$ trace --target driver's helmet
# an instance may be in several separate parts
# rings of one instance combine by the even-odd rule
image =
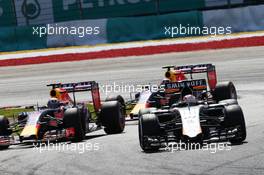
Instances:
[[[185,95],[183,98],[183,101],[189,104],[196,104],[198,102],[197,98],[193,95],[191,94],[187,94],[189,95]]]
[[[50,99],[47,104],[48,108],[54,109],[59,108],[61,104],[57,98],[50,98]]]

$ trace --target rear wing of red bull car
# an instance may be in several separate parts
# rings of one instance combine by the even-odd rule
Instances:
[[[175,70],[181,71],[182,73],[186,74],[190,74],[190,78],[193,79],[193,74],[203,73],[207,73],[207,77],[209,88],[212,90],[214,90],[216,86],[217,82],[217,77],[216,72],[215,65],[211,64],[198,64],[196,65],[175,66],[171,67]]]
[[[51,93],[50,91],[51,96],[56,96],[58,90],[66,91],[66,93],[73,93],[73,97],[74,105],[76,105],[75,92],[80,92],[91,91],[92,98],[94,106],[95,112],[99,112],[99,110],[101,107],[101,102],[99,89],[99,85],[97,82],[93,81],[86,81],[88,82],[71,83],[67,83],[61,84],[63,83],[48,84],[47,86],[52,88]]]
[[[98,83],[97,83],[94,81],[87,81],[87,82],[71,83],[64,83],[66,84],[58,83],[46,85],[49,87],[52,87],[52,89],[61,88],[65,89],[66,91],[70,93],[72,92],[76,92],[91,91],[94,87],[98,87]]]

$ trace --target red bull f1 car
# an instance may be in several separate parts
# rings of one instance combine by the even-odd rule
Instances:
[[[139,110],[139,123],[138,127],[139,133],[139,141],[141,148],[145,151],[155,151],[166,145],[169,143],[177,143],[181,142],[188,143],[207,143],[227,141],[231,142],[233,144],[241,144],[246,138],[246,128],[244,116],[242,110],[237,101],[237,95],[235,87],[232,82],[218,82],[214,65],[210,64],[201,64],[199,65],[175,66],[167,68],[184,73],[185,76],[189,75],[189,78],[186,77],[182,80],[164,82],[158,91],[151,94],[146,103],[148,108]],[[195,79],[192,75],[206,73],[206,78],[202,79]]]
[[[123,132],[125,125],[125,100],[120,96],[107,98],[105,102],[102,103],[100,99],[99,88],[98,84],[94,81],[90,81],[86,82],[61,84],[51,84],[46,86],[51,87],[50,95],[51,99],[49,100],[46,108],[37,110],[33,112],[21,113],[16,122],[10,123],[8,119],[0,115],[0,149],[6,149],[11,145],[17,143],[22,143],[28,141],[37,141],[58,140],[62,138],[78,142],[84,139],[86,133],[94,131],[103,128],[107,134],[115,134]],[[77,103],[75,95],[76,92],[84,92],[86,91],[90,91],[92,96],[94,110],[97,117],[96,123],[92,123],[92,116],[85,103]],[[14,135],[19,133],[18,141],[14,139]],[[73,99],[68,95],[72,92]]]
[[[137,93],[135,99],[133,101],[135,105],[134,107],[129,114],[131,119],[137,118],[140,110],[148,107],[148,103],[147,102],[150,97],[152,94],[151,89],[148,88],[150,87],[142,87],[142,92]],[[163,84],[168,81],[171,82],[175,82],[185,80],[186,78],[185,73],[180,70],[173,69],[174,66],[164,66],[163,69],[166,69],[165,75],[165,79],[162,80],[161,84]]]

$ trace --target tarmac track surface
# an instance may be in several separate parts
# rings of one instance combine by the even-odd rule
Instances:
[[[116,83],[121,84],[139,84],[158,83],[163,77],[162,65],[179,65],[201,63],[215,63],[218,74],[218,79],[222,81],[229,80],[233,81],[236,85],[239,97],[239,103],[242,107],[246,120],[248,136],[245,143],[231,147],[231,150],[216,150],[215,154],[213,150],[188,150],[171,152],[165,150],[155,153],[143,153],[139,146],[138,140],[137,121],[128,122],[124,134],[106,136],[102,130],[88,134],[86,140],[80,144],[68,144],[69,149],[63,149],[63,145],[51,147],[52,150],[36,149],[33,145],[11,146],[9,150],[0,151],[0,174],[209,174],[264,174],[264,116],[263,112],[264,88],[264,47],[246,48],[192,52],[121,58],[59,63],[0,68],[0,95],[1,99],[0,106],[33,104],[38,103],[45,104],[48,97],[48,89],[44,85],[54,82],[72,82],[90,80],[96,80],[103,85]],[[90,148],[81,154],[83,144]],[[80,100],[85,100],[86,96],[80,96]],[[75,151],[75,146],[79,146],[79,150]],[[128,97],[128,93],[120,93]],[[103,92],[102,97],[107,95]]]

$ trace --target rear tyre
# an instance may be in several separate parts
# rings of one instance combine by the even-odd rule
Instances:
[[[85,136],[85,135],[88,131],[89,133],[89,127],[90,119],[91,115],[90,112],[86,107],[86,105],[82,105],[84,106],[80,106],[79,110],[80,108],[81,121],[82,127],[84,134],[84,138]]]
[[[214,99],[218,102],[222,100],[231,99],[237,99],[237,94],[236,89],[233,83],[231,82],[222,82],[217,84],[215,89],[213,93]]]
[[[122,116],[123,114],[125,118],[126,116],[126,104],[124,98],[120,95],[116,95],[118,96],[108,96],[105,101],[107,102],[110,101],[117,101],[121,104],[121,108]]]
[[[69,128],[73,127],[75,131],[75,135],[74,136],[73,141],[77,142],[81,142],[84,139],[85,135],[85,131],[83,129],[84,124],[85,126],[84,120],[82,118],[81,114],[80,109],[76,108],[70,108],[65,111],[64,116],[63,123],[64,121],[65,128]]]
[[[125,101],[123,97],[120,95],[116,96],[108,96],[105,101],[107,102],[108,101],[118,101],[122,106],[125,105]]]
[[[234,138],[230,139],[230,142],[233,144],[241,144],[246,138],[247,133],[246,132],[246,128],[245,121],[242,109],[241,108],[239,105],[230,105],[225,107],[225,112],[224,127],[227,128],[234,127],[238,127],[239,136]]]
[[[116,101],[110,101],[103,103],[101,110],[100,119],[101,117],[102,124],[105,128],[104,129],[107,134],[113,134],[122,133],[125,127],[125,117],[122,105],[120,102]]]
[[[139,139],[140,147],[141,147],[143,151],[147,152],[152,151],[158,151],[160,147],[161,146],[150,146],[152,145],[148,142],[147,138],[153,136],[151,137],[159,136],[161,135],[161,131],[158,119],[155,114],[143,114],[139,119],[138,131],[139,133]]]
[[[0,116],[0,136],[9,136],[11,135],[11,131],[9,129],[9,121],[6,117],[2,116]],[[8,149],[10,145],[9,144],[7,145],[3,145],[1,146],[0,144],[0,150]]]

